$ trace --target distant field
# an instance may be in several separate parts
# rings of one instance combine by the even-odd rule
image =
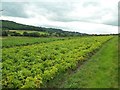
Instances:
[[[63,40],[66,38],[47,38],[39,37],[41,38],[27,37],[16,37],[12,36],[10,37],[5,37],[1,38],[2,40],[2,47],[5,48],[17,46],[22,46],[34,44],[43,43],[51,42],[54,41]]]

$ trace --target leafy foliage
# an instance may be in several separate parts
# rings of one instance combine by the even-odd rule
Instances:
[[[88,37],[78,38],[60,41],[50,42],[46,44],[44,43],[34,45],[17,47],[9,48],[3,48],[2,53],[2,79],[2,87],[5,88],[39,88],[46,85],[45,84],[45,83],[51,80],[59,74],[64,72],[68,70],[69,69],[75,69],[77,65],[78,62],[81,62],[85,60],[90,56],[92,56],[89,54],[93,52],[96,50],[101,47],[101,45],[107,41],[108,40],[112,38],[112,36],[97,36],[93,37]]]

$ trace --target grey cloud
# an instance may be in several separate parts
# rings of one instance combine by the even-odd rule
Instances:
[[[114,21],[104,22],[102,23],[109,25],[118,26],[118,21],[117,20],[112,20]],[[119,24],[119,26],[120,26],[120,25]]]
[[[68,22],[78,21],[83,22],[87,22],[98,23],[93,21],[99,19],[102,17],[102,16],[110,12],[110,9],[104,9],[104,12],[98,11],[98,14],[95,14],[94,16],[82,18],[75,17],[71,17],[69,16],[70,12],[74,10],[74,6],[73,2],[71,3],[56,2],[52,2],[44,3],[46,2],[43,2],[39,3],[34,3],[39,11],[39,14],[44,16],[49,20],[53,21]],[[86,7],[90,5],[95,6],[99,6],[99,3],[97,2],[86,2],[82,4],[84,5],[82,6]],[[117,22],[118,24],[117,20],[112,20],[108,22],[101,22],[101,23],[109,25],[113,25],[117,26],[118,25]],[[52,16],[49,16],[49,14],[52,14]],[[42,12],[41,10],[42,8]]]
[[[100,19],[102,15],[102,12],[98,11],[98,13],[93,16],[81,18],[82,17],[77,18],[79,17],[72,17],[68,14],[70,14],[70,12],[74,11],[75,7],[74,9],[74,2],[68,2],[70,1],[66,2],[44,2],[40,1],[42,2],[36,2],[38,3],[33,2],[29,3],[19,2],[18,3],[16,2],[12,3],[14,2],[4,2],[2,3],[2,7],[4,10],[4,12],[2,14],[6,16],[19,17],[26,18],[30,18],[30,17],[26,12],[25,5],[27,9],[28,10],[32,10],[28,8],[32,5],[36,7],[34,11],[34,8],[33,11],[39,15],[43,16],[50,21],[66,22],[80,21],[81,22],[94,22],[94,20]],[[91,0],[89,2],[85,2],[81,5],[84,7],[91,6],[89,5],[95,6],[99,6],[99,3],[94,1],[94,2]],[[117,21],[116,20],[112,20],[108,22],[101,22],[104,24],[117,25]],[[103,13],[107,14],[110,10],[106,10],[107,9],[103,10],[106,11]],[[96,21],[95,23],[97,23]]]
[[[77,17],[77,20],[76,17],[71,17],[69,16],[70,12],[74,10],[74,7],[73,3],[75,2],[70,3],[72,2],[46,2],[48,3],[44,2],[39,2],[41,3],[34,3],[34,4],[37,8],[39,10],[37,10],[39,14],[44,16],[49,20],[53,21],[68,22],[75,21],[79,21]],[[52,17],[51,15],[52,13]]]
[[[71,3],[63,2],[46,2],[48,3],[44,2],[39,2],[41,3],[35,3],[36,8],[37,7],[39,8],[37,8],[39,12],[38,13],[42,14],[40,15],[45,15],[48,19],[52,20],[56,20],[54,21],[58,20],[58,21],[65,17],[66,19],[67,15],[68,13],[69,15],[69,11],[70,13],[73,9]],[[54,16],[49,16],[49,14],[52,14]],[[42,9],[42,13],[41,11]]]
[[[83,3],[83,7],[94,6],[99,6],[99,3],[95,2],[90,1],[92,2],[87,2]]]
[[[26,13],[25,14],[25,10],[24,7],[25,3],[19,2],[2,2],[2,9],[4,10],[2,14],[4,16],[5,15],[6,16],[19,17],[27,18],[28,17]]]

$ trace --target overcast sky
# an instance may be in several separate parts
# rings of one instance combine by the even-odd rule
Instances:
[[[104,34],[109,33],[118,33],[118,1],[120,0],[26,0],[26,2],[22,0],[21,0],[18,2],[16,2],[16,0],[7,0],[2,0],[2,8],[4,11],[3,10],[2,15],[0,18],[5,20],[9,20],[24,24],[39,26],[45,27],[49,27],[58,28],[69,31],[75,31],[83,33],[96,34],[100,34],[100,33]]]

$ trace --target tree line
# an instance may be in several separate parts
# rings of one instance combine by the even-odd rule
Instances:
[[[56,32],[48,33],[41,34],[38,32],[28,32],[26,31],[22,33],[20,33],[16,31],[4,30],[0,30],[2,31],[0,36],[22,36],[35,37],[47,37],[51,36],[60,37],[73,36],[79,36],[79,34],[75,34],[77,35],[70,33],[66,33],[68,32],[64,33],[66,32],[62,33],[58,32],[60,33]]]

